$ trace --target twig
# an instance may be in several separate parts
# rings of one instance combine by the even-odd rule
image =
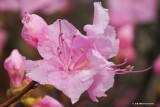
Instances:
[[[36,87],[35,86],[37,82],[33,81],[32,82],[31,81],[29,85],[28,85],[20,92],[6,101],[0,105],[0,107],[6,107],[13,103],[25,94],[32,89]]]

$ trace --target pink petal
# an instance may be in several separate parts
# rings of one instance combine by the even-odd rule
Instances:
[[[48,27],[47,23],[39,16],[34,14],[29,15],[31,14],[25,14],[27,15],[23,18],[22,23],[24,24],[21,35],[22,35],[22,38],[30,45],[34,47],[37,47],[38,45],[39,44],[47,39],[48,35]]]
[[[109,66],[114,65],[112,62],[108,62],[98,51],[94,50],[89,50],[89,52],[87,54],[87,58],[89,63],[88,66],[89,72],[86,72],[85,76],[86,75],[83,79],[83,81],[87,80],[91,78],[99,72],[101,72],[105,67]]]
[[[88,92],[92,100],[98,102],[97,98],[95,97],[99,97],[106,96],[105,92],[111,88],[113,86],[114,82],[114,78],[115,72],[107,70],[107,68],[104,69],[104,70],[98,73],[94,76],[94,81],[88,90]]]
[[[82,35],[79,31],[78,29],[77,29],[70,23],[66,20],[64,20],[58,19],[58,20],[54,22],[54,23],[49,26],[49,33],[50,37],[49,35],[51,41],[53,41],[57,44],[58,44],[60,31],[60,22],[61,24],[61,32],[64,34],[62,36],[64,40],[68,43],[71,43],[71,41],[74,35]]]
[[[55,47],[58,47],[55,43],[50,41],[45,41],[47,42],[44,42],[38,45],[37,50],[38,48],[39,53],[43,58],[48,59],[54,58],[57,54],[56,51],[57,53],[57,48]]]
[[[47,61],[46,60],[42,60],[34,61],[28,60],[25,62],[25,66],[26,76],[30,78],[35,81],[39,82],[41,84],[48,84],[48,80],[49,72],[53,71],[55,68],[49,65]]]
[[[49,74],[48,80],[49,78],[49,83],[56,87],[56,88],[60,90],[71,99],[72,103],[73,104],[77,102],[78,101],[81,94],[88,89],[91,84],[92,84],[93,80],[94,79],[90,79],[83,82],[82,80],[84,77],[87,71],[83,70],[85,71],[82,71],[78,73],[72,74],[68,74],[64,72],[60,71],[62,72],[58,71],[52,72]]]
[[[103,34],[104,33],[104,29],[108,26],[109,20],[108,10],[102,7],[101,2],[95,2],[94,5],[94,14],[93,25],[88,25],[84,26],[84,31],[86,31],[88,37],[89,36],[93,36],[99,34]]]
[[[63,105],[55,99],[52,97],[46,95],[41,101],[34,104],[33,107],[63,107]]]
[[[38,50],[39,52],[42,57],[48,59],[56,56],[57,52],[57,48],[59,47],[59,43],[60,27],[60,21],[61,23],[61,29],[63,34],[62,36],[64,40],[64,42],[67,46],[65,47],[74,48],[78,48],[87,47],[87,45],[85,46],[85,43],[83,44],[80,43],[81,41],[85,41],[86,37],[85,36],[81,36],[82,34],[71,24],[67,21],[65,20],[59,20],[61,19],[58,20],[51,25],[49,25],[49,36],[48,40],[40,44],[39,43]],[[72,43],[73,39],[73,36],[76,35],[76,38],[74,39],[74,43]],[[79,43],[77,43],[78,41]]]
[[[88,37],[94,41],[93,43],[96,49],[106,58],[110,58],[116,55],[117,55],[119,48],[119,41],[120,40],[116,39],[116,34],[114,28],[112,26],[108,26],[105,30],[103,35],[93,36]]]

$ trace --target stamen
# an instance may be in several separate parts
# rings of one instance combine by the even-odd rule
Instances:
[[[127,69],[119,69],[115,70],[116,72],[116,74],[124,74],[131,73],[144,72],[149,70],[153,67],[151,66],[143,70],[141,70],[133,71],[134,66],[129,66],[129,70],[127,66]]]
[[[64,46],[63,40],[64,42],[64,38],[62,38],[63,33],[62,32],[61,20],[59,20],[59,27],[60,31],[59,36],[59,45],[61,52],[60,50],[59,54],[62,54],[63,51],[63,58],[61,58],[62,56],[60,58],[64,63],[64,66],[67,66],[66,62],[66,58]],[[62,59],[63,59],[64,60],[62,60]]]
[[[85,52],[84,51],[84,49],[82,48],[80,48],[81,53]]]
[[[63,51],[59,50],[59,54],[62,54],[62,52]]]
[[[124,65],[128,62],[128,59],[127,58],[124,60],[125,61],[119,64],[114,65],[111,67],[120,67]],[[107,57],[107,59],[108,59],[108,58]]]
[[[74,58],[74,56],[71,56],[72,61]]]
[[[124,68],[127,70],[131,70],[129,69],[133,66],[129,65]]]
[[[60,49],[60,47],[57,47],[58,52]]]
[[[75,37],[76,39],[76,35],[73,35],[73,37],[71,43],[70,54],[69,55],[68,66],[70,66],[73,62],[74,57],[73,54],[73,42]],[[70,60],[70,58],[71,58],[71,59]]]
[[[73,38],[76,38],[76,35],[73,35]]]

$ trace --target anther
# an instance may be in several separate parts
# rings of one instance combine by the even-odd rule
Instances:
[[[80,50],[83,54],[84,50],[83,47],[82,49],[81,47]]]
[[[76,38],[76,35],[73,35],[73,38]]]
[[[125,67],[125,69],[130,70],[130,68],[133,66],[129,65]]]
[[[62,54],[62,50],[59,50],[59,54]]]
[[[71,71],[70,67],[69,69],[68,67],[68,71]]]
[[[60,49],[60,47],[57,47],[58,52]]]
[[[64,35],[62,34],[64,33],[60,33],[60,36]]]
[[[134,68],[134,66],[132,66],[131,65],[130,70],[133,70]]]
[[[74,56],[71,56],[72,61],[74,58]]]
[[[62,38],[62,41],[64,41],[64,38]]]

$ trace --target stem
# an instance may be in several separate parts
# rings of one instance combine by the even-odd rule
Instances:
[[[7,107],[11,104],[13,103],[25,94],[36,86],[34,85],[38,82],[33,81],[32,82],[31,81],[29,85],[28,85],[20,92],[6,101],[0,105],[0,107]]]

